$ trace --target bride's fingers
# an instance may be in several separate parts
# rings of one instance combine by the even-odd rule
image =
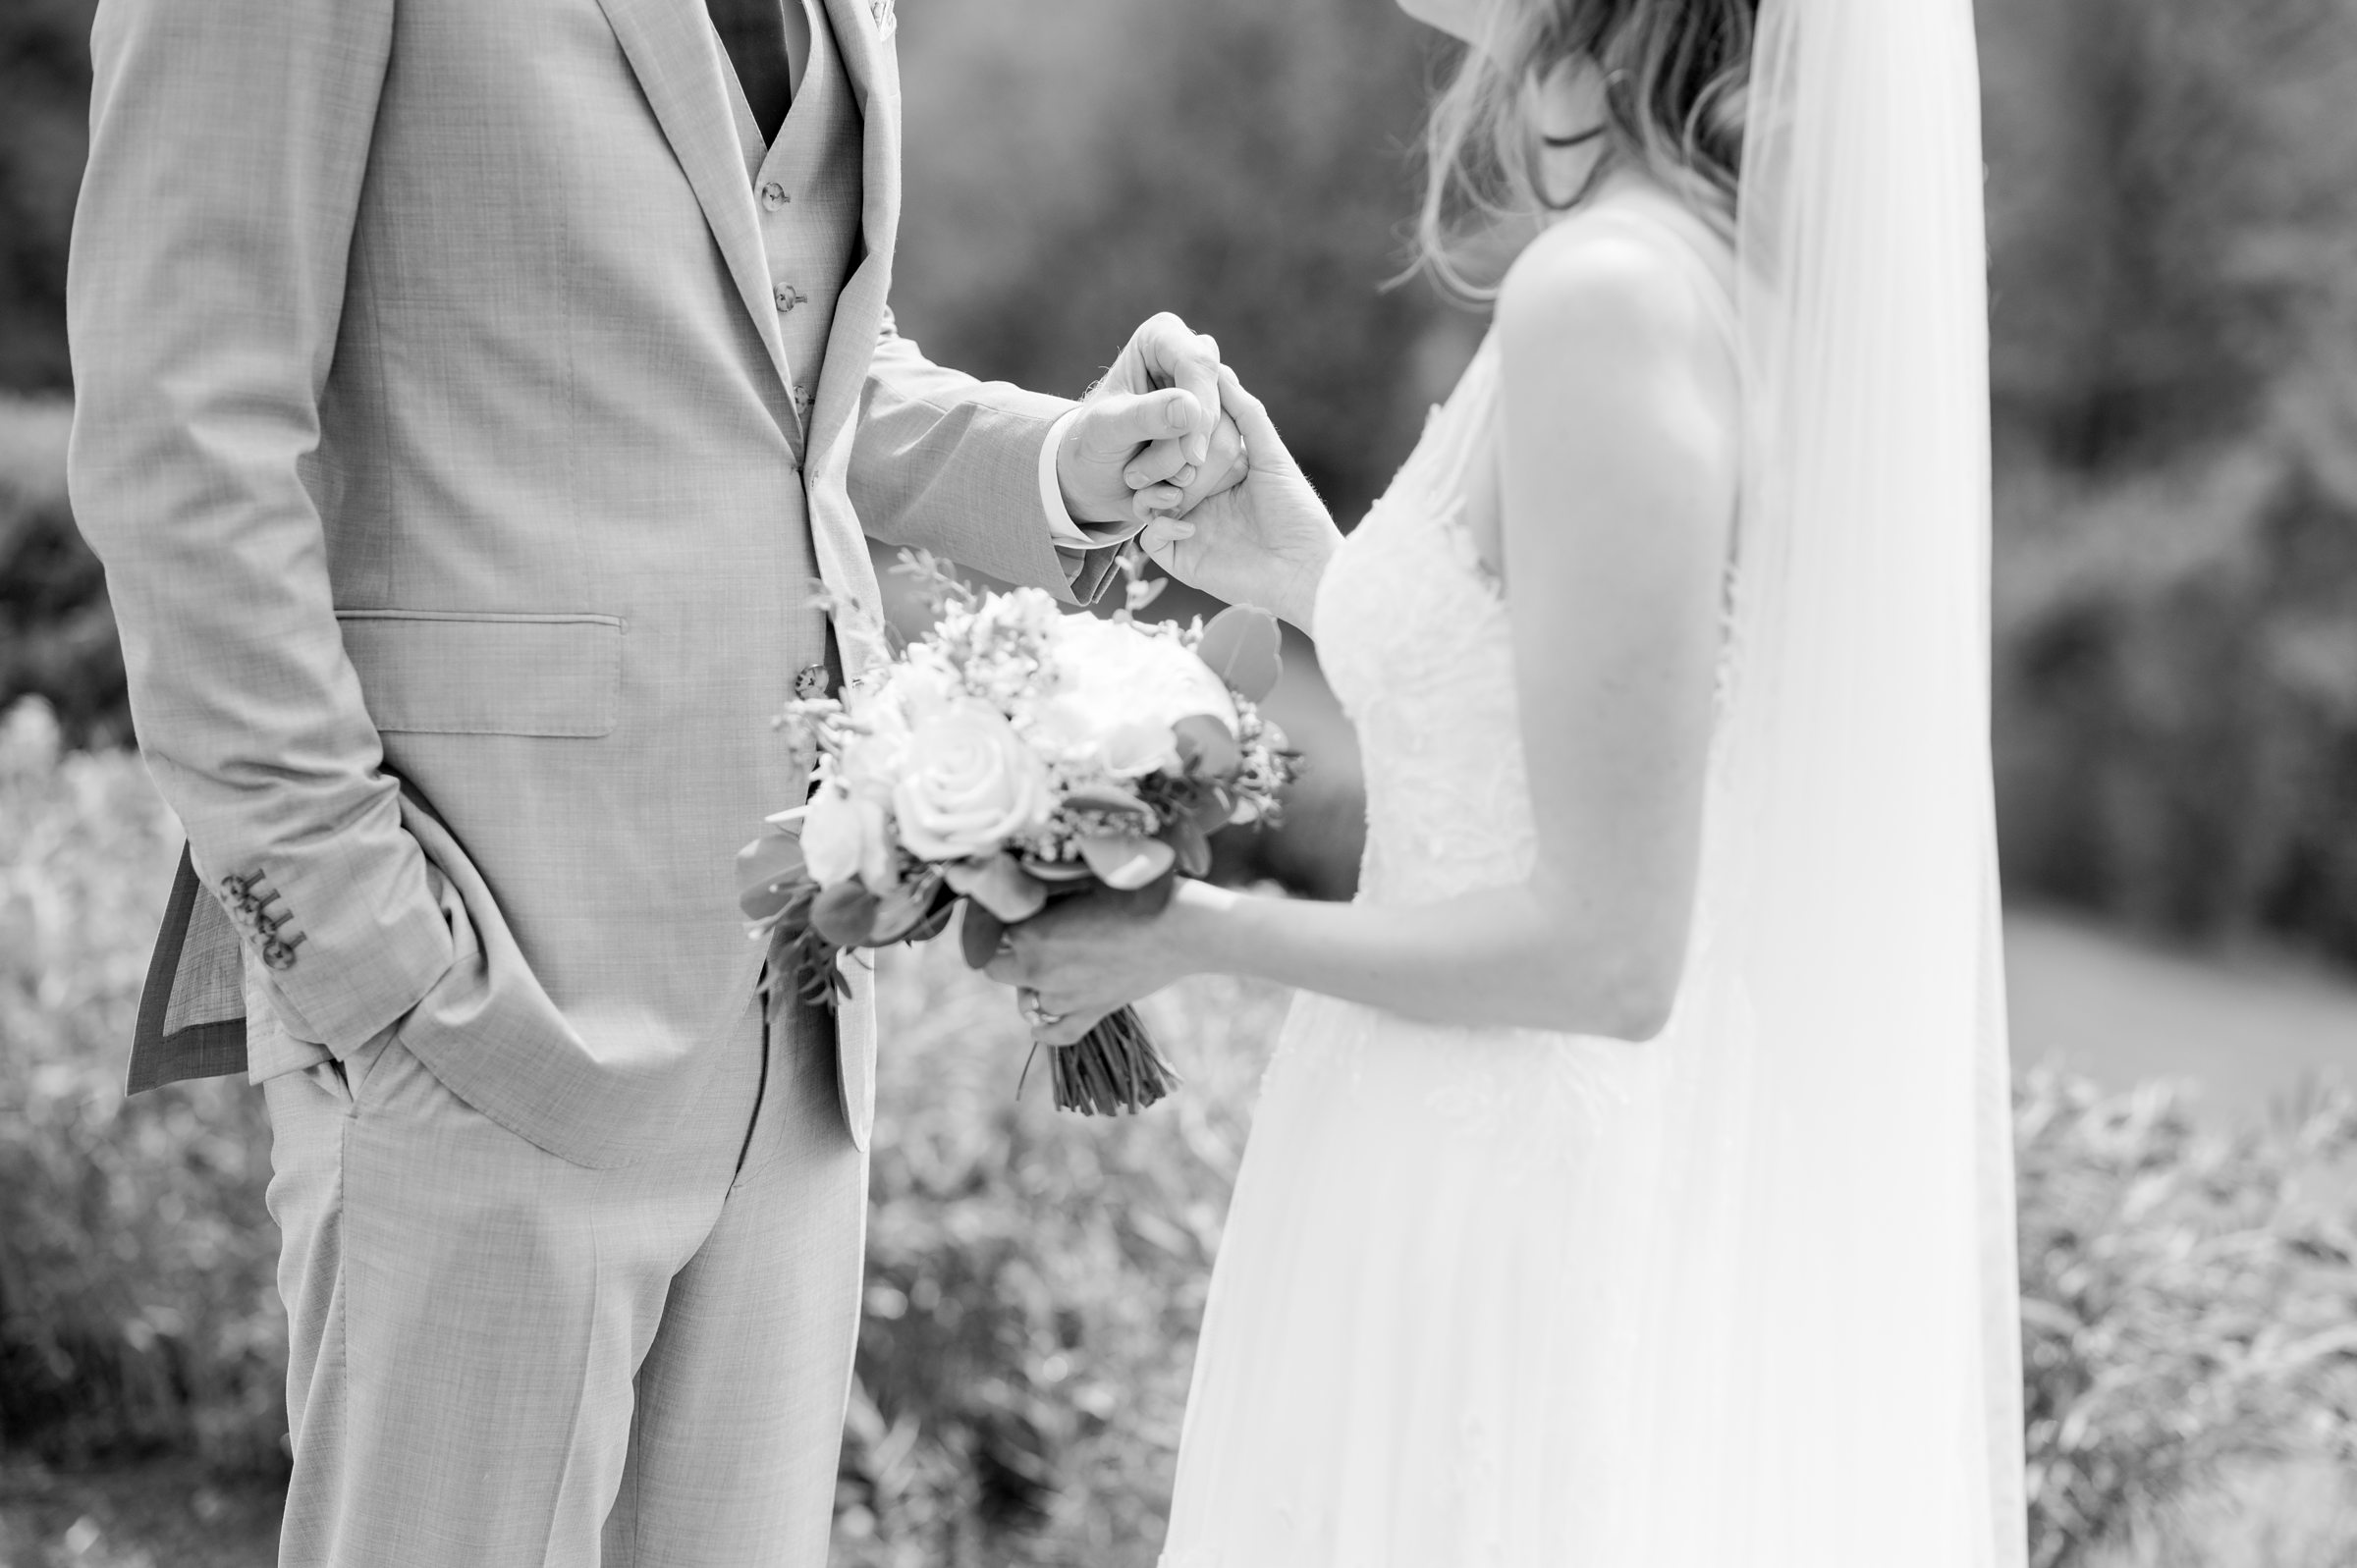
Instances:
[[[1176,481],[1188,490],[1187,511],[1203,500],[1241,482],[1249,473],[1249,464],[1242,432],[1232,417],[1223,415],[1205,461],[1201,464],[1198,479]]]
[[[1130,505],[1131,514],[1139,520],[1150,525],[1170,514],[1176,513],[1184,501],[1184,493],[1173,485],[1159,485],[1132,493]]]
[[[1034,1029],[1033,1036],[1040,1045],[1052,1047],[1066,1047],[1077,1044],[1111,1009],[1101,1011],[1079,1012],[1063,1017],[1055,1024]]]
[[[1192,537],[1195,532],[1195,524],[1177,517],[1161,516],[1151,520],[1139,537],[1141,546],[1152,557],[1161,562],[1164,555],[1173,545]]]
[[[1222,409],[1233,417],[1242,436],[1246,454],[1250,461],[1263,467],[1271,467],[1289,460],[1289,456],[1263,403],[1244,389],[1233,370],[1224,364],[1221,369]]]

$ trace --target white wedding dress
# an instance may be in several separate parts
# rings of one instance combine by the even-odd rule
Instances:
[[[1968,13],[1945,0],[1911,0],[1904,13],[1829,0],[1817,55],[1796,54],[1789,10],[1772,5],[1759,59],[1771,106],[1812,70],[1891,97],[1874,124],[1936,110],[1924,159],[1892,163],[1834,116],[1771,115],[1754,127],[1741,269],[1690,213],[1644,191],[1610,193],[1567,222],[1615,225],[1648,245],[1724,326],[1744,372],[1746,451],[1687,961],[1669,1025],[1649,1044],[1429,1025],[1316,995],[1297,1000],[1268,1072],[1208,1294],[1162,1568],[2018,1568],[2026,1555],[2007,1082],[1987,735],[1987,453]],[[1359,731],[1369,810],[1360,900],[1413,907],[1525,879],[1538,852],[1507,605],[1467,531],[1468,477],[1491,452],[1501,370],[1494,337],[1482,347],[1389,490],[1329,565],[1314,615],[1323,670]],[[1857,37],[1931,44],[1932,70],[1857,74],[1839,47]],[[1784,194],[1870,193],[1870,205],[1789,208]]]
[[[1323,998],[1298,1001],[1269,1071],[1207,1302],[1165,1546],[1165,1568],[2013,1568],[2028,1559],[2006,1042],[1989,731],[1990,480],[1985,224],[1974,28],[1967,0],[1763,0],[1749,60],[1735,264],[1682,207],[1612,191],[1566,222],[1617,224],[1650,245],[1727,326],[1743,386],[1743,463],[1687,962],[1668,1027],[1647,1045],[1426,1026]],[[1325,670],[1359,730],[1369,794],[1363,900],[1415,906],[1523,878],[1537,848],[1517,716],[1510,620],[1466,532],[1467,476],[1490,450],[1500,379],[1496,343],[1486,343],[1387,494],[1330,565],[1314,617]]]
[[[1163,1568],[1428,1568],[1570,1564],[1580,1543],[1599,1540],[1634,1336],[1642,1330],[1628,1269],[1636,1168],[1651,1139],[1648,1049],[1603,1039],[1432,1025],[1308,994],[1296,1000],[1266,1078],[1219,1255],[1194,1369]],[[1537,844],[1519,725],[1508,609],[1463,522],[1470,471],[1491,452],[1500,349],[1487,339],[1386,495],[1341,547],[1320,587],[1314,622],[1323,671],[1358,730],[1369,823],[1359,901],[1415,906],[1524,880]],[[1727,285],[1698,248],[1712,242],[1632,199],[1576,220],[1622,225],[1643,236],[1733,330]]]

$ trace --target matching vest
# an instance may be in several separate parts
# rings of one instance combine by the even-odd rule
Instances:
[[[810,49],[804,72],[776,139],[767,145],[733,70],[729,75],[734,115],[760,220],[774,307],[779,313],[797,427],[791,434],[798,457],[838,299],[859,256],[863,197],[864,126],[825,8],[812,0],[783,0],[802,7],[809,22]]]

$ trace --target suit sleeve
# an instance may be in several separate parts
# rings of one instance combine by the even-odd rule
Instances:
[[[914,343],[901,335],[887,310],[865,387],[849,475],[851,500],[867,533],[883,543],[930,550],[1007,582],[1042,587],[1068,599],[1094,600],[1111,574],[1115,551],[1061,548],[1054,540],[1041,483],[1043,449],[1057,423],[1074,405],[1000,382],[985,382],[930,362]]]
[[[103,0],[94,24],[90,152],[73,234],[67,302],[78,398],[69,471],[77,522],[104,562],[123,640],[137,736],[157,785],[186,828],[193,864],[263,962],[289,1031],[344,1054],[407,1012],[452,963],[453,946],[417,844],[400,826],[398,793],[337,629],[314,482],[320,398],[338,340],[348,256],[391,38],[394,0]]]

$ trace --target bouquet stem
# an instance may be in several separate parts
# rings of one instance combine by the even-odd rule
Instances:
[[[1082,1039],[1068,1047],[1049,1048],[1056,1107],[1088,1114],[1106,1115],[1142,1110],[1166,1097],[1181,1081],[1161,1054],[1144,1024],[1132,1008],[1125,1005],[1100,1020]]]

